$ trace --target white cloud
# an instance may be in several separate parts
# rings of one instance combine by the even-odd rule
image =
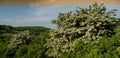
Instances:
[[[53,5],[55,4],[47,5],[43,5],[37,4],[39,5],[35,4],[37,5],[28,5],[30,6],[30,10],[25,10],[25,9],[21,11],[28,12],[30,13],[28,15],[24,15],[24,14],[21,16],[16,16],[13,18],[7,18],[3,20],[0,21],[0,24],[6,24],[16,26],[23,26],[28,25],[26,26],[31,25],[41,25],[47,27],[52,27],[52,29],[54,25],[51,24],[51,20],[56,18],[59,12],[63,12],[70,11],[72,8],[73,10],[73,7],[66,5]]]

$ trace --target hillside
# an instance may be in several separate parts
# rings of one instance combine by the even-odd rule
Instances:
[[[26,52],[24,52],[26,49],[28,49],[30,53],[34,51],[35,53],[36,49],[35,51],[34,48],[37,48],[37,50],[39,53],[41,52],[39,51],[43,51],[43,52],[40,53],[42,53],[44,52],[44,49],[44,47],[43,47],[46,40],[45,41],[45,37],[47,39],[49,37],[48,32],[50,29],[51,28],[48,28],[40,26],[30,26],[16,27],[5,25],[0,25],[0,47],[1,45],[0,52],[1,50],[0,54],[0,58],[11,58],[16,57],[14,58],[19,57],[21,56],[16,56],[15,57],[16,52],[18,55],[19,53],[22,54],[21,57],[23,54],[26,54]],[[32,39],[33,39],[31,43],[29,43],[29,45],[24,44],[22,43],[16,46],[18,46],[17,48],[11,49],[10,47],[9,49],[9,44],[14,43],[15,42],[11,42],[12,40],[16,42],[17,37],[18,38],[17,43],[19,39],[20,38],[24,38],[22,39],[26,41],[29,37],[31,37],[32,35]],[[42,58],[42,54],[40,54],[38,55],[41,55],[40,58],[41,56]],[[20,49],[18,47],[20,47],[22,47]],[[40,47],[43,49],[39,49]],[[33,51],[31,51],[32,48]],[[24,50],[23,53],[22,50],[23,50]],[[13,45],[15,44],[11,44]],[[35,45],[37,46],[34,46]]]
[[[10,26],[6,25],[0,25],[0,34],[7,33],[16,33],[20,31],[23,31],[28,30],[36,35],[38,34],[39,36],[40,32],[44,32],[45,31],[50,30],[50,28],[48,28],[40,26],[25,26],[19,27],[15,27],[8,25]]]

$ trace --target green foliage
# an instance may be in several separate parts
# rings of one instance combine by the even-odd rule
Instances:
[[[45,42],[46,44],[46,39],[50,38],[49,37],[49,31],[48,33],[49,28],[41,27],[37,26],[29,27],[15,27],[4,25],[0,25],[0,47],[1,45],[0,52],[0,58],[42,58],[46,57],[45,52],[46,52],[46,48],[44,46]],[[25,30],[29,30],[30,31],[25,31]],[[34,40],[33,38],[34,35]]]
[[[35,37],[35,38],[31,44],[27,45],[23,45],[19,47],[16,51],[16,53],[14,57],[15,58],[19,57],[24,58],[46,58],[46,57],[45,53],[47,49],[46,50],[46,46],[45,48],[44,45],[46,42],[46,40],[49,36],[48,32],[42,32],[41,35]]]
[[[0,25],[0,35],[5,34],[3,33],[8,33],[15,32],[13,27],[11,26],[4,25]]]
[[[42,32],[44,32],[50,30],[50,28],[48,28],[40,26],[26,26],[16,27],[5,25],[0,25],[0,37],[3,37],[1,35],[9,33],[8,34],[10,33],[15,34],[21,31],[29,30],[29,31],[33,33],[31,34],[38,35]]]
[[[48,28],[40,26],[25,26],[23,27],[16,27],[16,30],[20,31],[29,30],[31,32],[33,33],[31,34],[38,35],[43,32],[50,30],[50,28]]]
[[[99,40],[99,38],[102,38],[100,37],[107,35],[105,36],[110,37],[115,34],[115,30],[114,30],[117,26],[118,24],[117,23],[118,21],[116,17],[115,19],[115,14],[116,10],[114,9],[115,10],[111,10],[107,12],[106,13],[106,8],[103,4],[99,5],[96,3],[91,5],[90,4],[89,8],[81,8],[78,10],[76,10],[76,13],[72,14],[72,12],[62,13],[59,14],[57,20],[53,20],[51,21],[55,24],[57,24],[58,28],[59,29],[53,30],[50,32],[51,36],[51,38],[47,40],[47,42],[45,46],[48,48],[48,52],[47,50],[46,54],[51,57],[55,57],[59,58],[60,57],[66,53],[71,53],[75,48],[75,44],[77,40],[78,42],[78,39],[83,39],[81,40],[85,42],[83,43],[87,43],[91,41],[92,40]],[[94,53],[98,52],[97,51],[97,49],[94,50],[97,52],[92,52]]]
[[[13,35],[13,38],[11,38],[10,43],[8,46],[8,48],[13,49],[13,48],[17,48],[19,45],[24,44],[28,44],[32,42],[33,40],[33,35],[28,31],[24,31],[22,32],[21,32],[17,34]]]
[[[15,57],[14,55],[15,58],[20,57],[21,58],[25,58],[26,55],[28,51],[27,45],[22,45],[24,46],[20,46],[18,50],[16,52]]]
[[[83,39],[77,39],[77,42],[75,44],[75,50],[70,53],[66,53],[59,58],[119,58],[120,56],[120,31],[118,33],[110,38],[108,37],[103,37],[98,40],[94,41],[90,41],[90,42],[86,44],[81,40]],[[120,30],[120,28],[116,28],[119,29]]]
[[[27,50],[28,50],[27,54],[25,55],[28,55],[24,58],[46,58],[46,57],[45,53],[47,49],[46,48],[44,45],[46,43],[46,39],[50,38],[49,37],[49,33],[47,32],[43,32],[38,36],[36,36],[34,41],[32,41],[34,42],[29,45]]]
[[[4,35],[4,38],[0,38],[0,58],[8,58],[6,56],[6,52],[8,48],[9,47],[7,47],[9,43],[9,38],[12,36],[8,35]]]
[[[34,37],[35,39],[31,42],[30,42],[28,46],[28,43],[19,43],[21,44],[17,45],[17,48],[14,47],[10,49],[8,47],[6,52],[5,55],[6,57],[17,58],[42,58],[46,57],[47,58],[47,56],[45,54],[46,50],[47,50],[44,45],[45,45],[46,41],[46,39],[50,38],[49,37],[49,33],[47,32],[43,32],[39,35]],[[25,31],[24,30],[24,32],[25,32]],[[25,38],[24,37],[24,39],[25,39]],[[10,45],[10,44],[9,43],[9,45]],[[12,44],[12,46],[13,46],[13,45]],[[3,58],[4,58],[4,57],[3,56]]]

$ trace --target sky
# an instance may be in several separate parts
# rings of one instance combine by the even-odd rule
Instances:
[[[74,0],[69,1],[67,0],[64,1],[60,0],[35,0],[38,2],[30,3],[32,2],[24,3],[19,3],[3,2],[6,0],[3,0],[2,4],[0,1],[0,24],[10,25],[15,26],[44,26],[50,28],[56,28],[55,25],[51,24],[51,20],[54,19],[56,19],[60,11],[61,12],[65,12],[72,11],[74,12],[77,8],[77,6],[85,8],[92,4],[93,2],[97,2],[93,0],[89,1],[91,0],[88,0],[87,2],[84,0],[85,1],[81,0],[77,1],[79,0],[74,1],[76,0],[72,1]],[[107,11],[113,9],[117,9],[117,13],[116,11],[117,17],[120,17],[120,6],[119,2],[120,2],[119,0],[116,0],[112,1],[114,0],[109,1],[111,0],[107,1],[108,0],[103,1],[97,0],[98,3],[104,3],[107,9]]]

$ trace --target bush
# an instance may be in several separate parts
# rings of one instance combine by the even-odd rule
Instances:
[[[47,49],[46,48],[44,45],[45,45],[46,41],[46,39],[50,38],[49,37],[49,33],[47,32],[42,32],[39,36],[35,36],[35,39],[32,44],[31,43],[28,47],[27,57],[24,58],[46,58],[46,57],[45,53]]]
[[[52,30],[50,34],[51,34],[51,38],[47,40],[46,46],[48,49],[49,50],[45,53],[49,56],[52,57],[59,57],[65,54],[65,53],[69,53],[73,51],[74,51],[75,47],[76,40],[77,42],[79,38],[80,39],[83,39],[81,40],[85,42],[83,43],[87,43],[91,41],[92,40],[96,40],[100,38],[105,35],[108,37],[110,37],[115,34],[115,30],[114,30],[117,26],[117,18],[115,18],[115,14],[116,10],[114,9],[115,10],[111,10],[107,12],[106,13],[106,8],[103,4],[99,5],[96,3],[91,5],[90,4],[89,8],[80,8],[80,10],[76,10],[76,13],[72,14],[72,12],[62,13],[59,14],[57,20],[53,20],[51,21],[55,24],[57,24],[58,28],[59,29],[53,30]]]
[[[13,35],[13,38],[11,38],[10,43],[8,46],[8,48],[13,49],[13,48],[17,48],[19,45],[24,44],[28,44],[33,41],[33,35],[28,31],[22,31],[24,32],[20,32],[17,34]]]
[[[70,53],[66,53],[59,58],[119,58],[120,56],[120,46],[119,48],[120,44],[120,32],[119,30],[119,32],[116,32],[118,33],[110,38],[108,37],[103,37],[96,41],[90,41],[90,42],[86,44],[80,39],[76,41],[75,46],[75,50]],[[119,29],[120,30],[118,27],[117,30]]]

